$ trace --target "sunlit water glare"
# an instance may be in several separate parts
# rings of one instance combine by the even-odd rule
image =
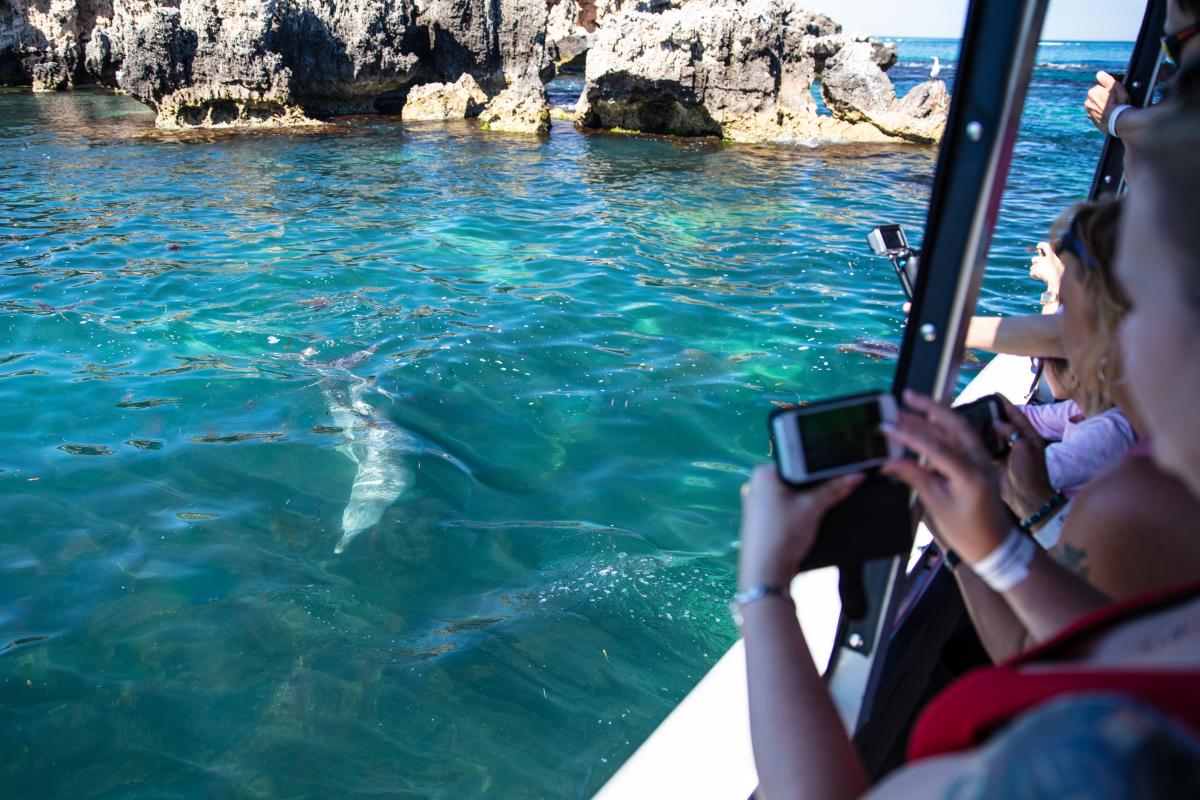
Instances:
[[[131,99],[94,93],[43,95],[0,93],[0,582],[0,793],[7,797],[580,797],[592,794],[736,638],[725,608],[734,585],[737,490],[752,465],[768,458],[764,416],[775,405],[888,385],[903,321],[899,290],[887,264],[869,256],[863,237],[876,223],[902,222],[919,244],[936,152],[922,147],[756,147],[579,133],[559,122],[548,139],[488,134],[468,124],[403,125],[393,119],[349,119],[315,132],[165,135],[152,130],[152,115]],[[1038,288],[1027,276],[1027,251],[1061,209],[1086,193],[1101,141],[1078,108],[1095,67],[1120,69],[1129,46],[1086,44],[1044,49],[982,302],[989,311],[1033,311]],[[355,370],[375,414],[407,435],[403,460],[414,478],[379,524],[333,555],[355,471],[322,390],[330,375],[311,363],[377,347]],[[904,41],[894,76],[903,89],[920,80],[937,53],[953,78],[954,43]],[[572,102],[580,83],[555,85],[555,102]]]

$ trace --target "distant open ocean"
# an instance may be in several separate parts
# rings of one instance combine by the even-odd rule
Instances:
[[[924,147],[760,147],[583,133],[557,122],[548,141],[483,133],[466,124],[403,125],[393,118],[355,119],[319,132],[159,134],[149,111],[125,96],[0,92],[0,484],[0,796],[124,798],[586,797],[593,794],[736,638],[726,608],[735,580],[738,485],[769,455],[764,417],[777,404],[887,386],[895,365],[874,345],[900,342],[902,297],[887,264],[870,256],[863,237],[876,224],[900,221],[919,244],[937,153]],[[1027,277],[1028,252],[1058,214],[1086,194],[1102,141],[1081,110],[1096,69],[1124,71],[1131,44],[1048,42],[1041,48],[981,302],[984,312],[1033,312],[1040,287]],[[357,371],[383,389],[366,400],[413,440],[404,458],[415,479],[374,530],[333,555],[355,471],[322,393],[323,375],[294,358],[305,347],[331,359],[374,344],[378,349]],[[893,78],[902,91],[924,79],[935,54],[954,80],[956,41],[901,39]],[[565,77],[551,86],[556,103],[574,102],[581,81]]]

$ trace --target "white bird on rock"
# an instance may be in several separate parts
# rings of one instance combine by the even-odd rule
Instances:
[[[939,77],[941,70],[941,66],[939,57],[935,56],[933,58],[933,64],[929,72],[929,77],[931,80],[936,79]]]

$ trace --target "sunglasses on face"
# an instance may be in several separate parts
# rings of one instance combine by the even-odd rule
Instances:
[[[1161,39],[1163,51],[1169,61],[1173,64],[1178,65],[1181,58],[1183,46],[1185,42],[1196,34],[1197,30],[1197,23],[1193,24],[1182,29],[1173,34],[1164,35]]]
[[[1080,260],[1088,270],[1096,269],[1096,264],[1080,237],[1078,231],[1078,217],[1073,217],[1060,239],[1054,246],[1055,253],[1061,257],[1063,253],[1070,253]]]

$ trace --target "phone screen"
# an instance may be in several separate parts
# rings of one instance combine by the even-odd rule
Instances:
[[[887,442],[880,428],[881,417],[879,403],[875,398],[867,402],[798,416],[806,469],[811,474],[852,464],[883,459],[888,455]]]

